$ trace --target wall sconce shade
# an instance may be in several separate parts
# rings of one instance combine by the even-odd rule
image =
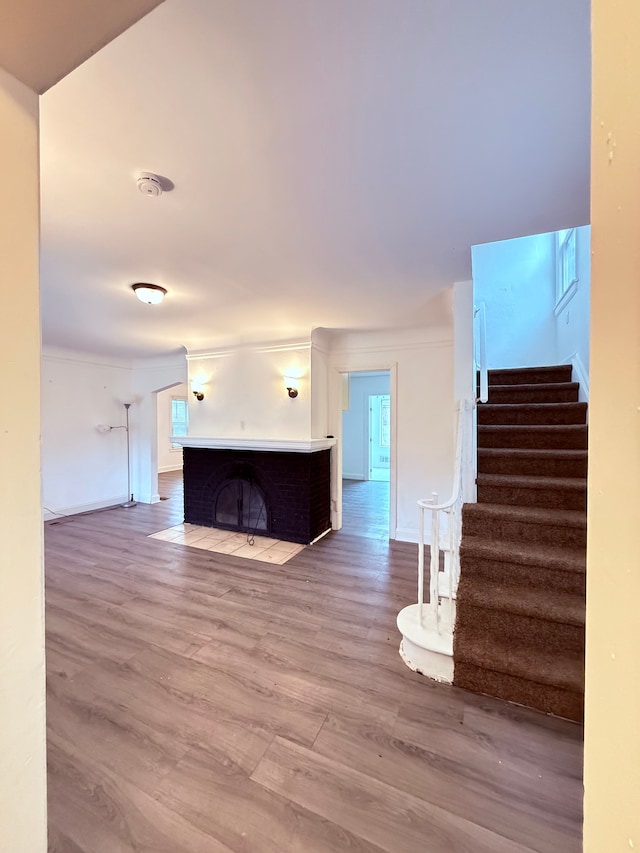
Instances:
[[[284,375],[284,383],[287,391],[290,398],[294,398],[298,396],[299,388],[299,379],[290,375]]]
[[[140,282],[132,285],[133,290],[139,300],[147,304],[159,304],[164,298],[167,292],[166,289],[158,285]]]
[[[202,382],[194,381],[191,384],[192,392],[198,401],[202,401],[204,398],[204,385]]]

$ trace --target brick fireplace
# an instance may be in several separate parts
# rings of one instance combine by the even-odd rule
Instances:
[[[330,477],[332,440],[291,441],[185,438],[181,440],[184,447],[184,506],[185,522],[206,526],[248,532],[307,545],[331,528],[331,508]]]

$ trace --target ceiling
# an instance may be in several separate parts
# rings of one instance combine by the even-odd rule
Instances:
[[[470,246],[589,222],[590,80],[590,8],[587,0],[342,0],[167,0],[45,93],[41,100],[42,280],[43,340],[48,345],[130,357],[308,336],[312,327],[362,329],[438,324],[449,320],[448,285],[471,277]],[[143,169],[169,178],[176,188],[155,199],[139,194],[135,180]],[[139,280],[166,286],[169,295],[159,307],[139,304],[129,286]]]
[[[161,0],[42,0],[0,0],[0,66],[38,93],[43,92],[159,4]]]

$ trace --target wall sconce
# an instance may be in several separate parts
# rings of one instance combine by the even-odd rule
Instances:
[[[290,398],[294,398],[298,396],[299,386],[299,378],[288,375],[284,375],[284,383],[287,391]]]
[[[204,398],[204,383],[196,381],[193,381],[191,384],[192,391],[194,395],[198,401],[202,401]]]

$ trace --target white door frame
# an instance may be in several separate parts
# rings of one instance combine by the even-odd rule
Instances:
[[[396,539],[397,521],[397,362],[348,365],[342,363],[330,368],[329,399],[329,422],[330,432],[337,440],[332,452],[331,467],[331,511],[332,529],[339,530],[342,526],[342,387],[341,374],[385,371],[389,373],[390,416],[391,424],[389,499],[389,539]]]

